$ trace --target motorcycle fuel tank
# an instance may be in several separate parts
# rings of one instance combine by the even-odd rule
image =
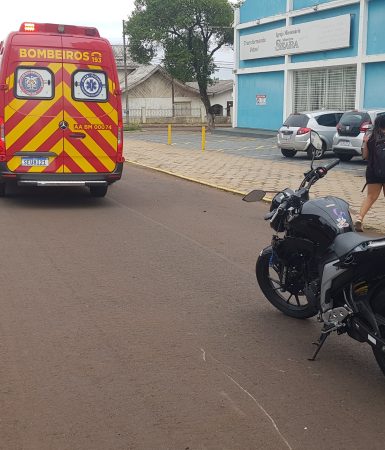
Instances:
[[[301,212],[290,224],[290,228],[294,234],[302,236],[318,243],[321,247],[326,249],[333,242],[337,235],[347,232],[353,231],[353,223],[349,211],[349,206],[347,202],[337,197],[328,196],[326,197],[318,198],[308,201],[303,204]]]

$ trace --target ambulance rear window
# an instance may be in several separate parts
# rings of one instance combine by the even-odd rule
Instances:
[[[72,78],[72,98],[79,101],[104,102],[108,101],[108,82],[106,73],[102,71],[84,70],[78,70],[73,73]]]
[[[25,66],[21,66],[16,69],[15,82],[15,97],[23,99],[36,99],[40,100],[45,99],[52,99],[54,96],[54,74],[47,68],[41,68],[33,66],[29,67]]]

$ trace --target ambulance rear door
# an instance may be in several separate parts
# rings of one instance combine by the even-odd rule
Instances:
[[[114,171],[117,161],[119,108],[117,79],[115,65],[111,47],[107,41],[101,38],[93,38],[70,36],[62,36],[63,52],[64,121],[69,125],[64,134],[64,149],[63,160],[65,173],[109,173]]]
[[[61,36],[45,36],[34,34],[16,33],[12,35],[9,49],[6,55],[7,72],[4,117],[4,126],[6,139],[7,165],[10,171],[18,173],[63,173],[63,93],[61,47]]]

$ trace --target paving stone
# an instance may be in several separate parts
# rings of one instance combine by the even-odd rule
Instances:
[[[263,189],[272,195],[276,192],[286,187],[297,188],[302,179],[305,167],[297,165],[292,161],[276,161],[238,156],[222,152],[188,149],[140,140],[125,140],[124,149],[124,156],[128,162],[162,171],[178,176],[241,194],[245,194],[254,189]],[[326,177],[313,186],[311,192],[312,197],[324,196],[328,195],[342,197],[349,203],[352,216],[356,215],[365,196],[361,191],[364,184],[364,179],[349,172],[335,169],[329,172]],[[381,196],[369,212],[365,219],[365,227],[385,233],[385,199]]]

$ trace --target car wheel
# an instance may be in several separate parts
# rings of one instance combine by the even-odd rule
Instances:
[[[294,157],[297,152],[298,151],[286,149],[281,149],[281,152],[283,156],[288,157]]]
[[[316,149],[313,145],[309,145],[308,149],[307,150],[307,156],[309,160],[313,159],[313,152],[315,152],[314,159],[314,160],[318,160],[322,159],[324,155],[326,150],[326,145],[324,141],[322,144],[322,149]]]
[[[350,161],[353,157],[353,155],[345,154],[336,154],[336,155],[341,161],[346,162]]]

